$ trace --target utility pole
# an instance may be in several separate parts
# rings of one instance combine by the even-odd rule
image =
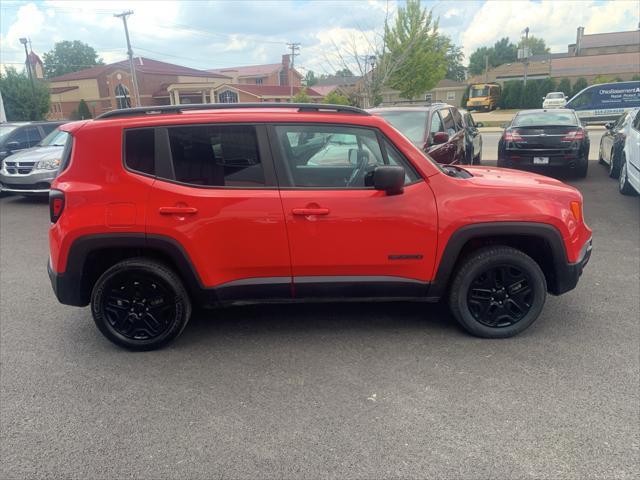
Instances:
[[[485,62],[485,83],[488,83],[488,67],[489,69],[488,60],[488,55],[486,55],[484,56]]]
[[[129,59],[130,68],[132,79],[134,93],[134,97],[136,102],[136,106],[141,106],[135,66],[133,58],[133,52],[131,47],[128,29],[127,20],[128,16],[134,13],[131,9],[123,12],[119,14],[114,14],[114,17],[121,18],[123,22],[127,45],[127,52]]]
[[[286,44],[291,51],[290,58],[291,56],[290,65],[289,78],[288,80],[290,84],[290,101],[294,100],[293,99],[293,72],[295,61],[295,56],[299,55],[300,47],[300,43],[291,43]]]
[[[27,48],[28,39],[26,38],[20,38],[19,40],[21,44],[23,44],[25,52],[25,65],[27,70],[31,85],[32,93],[35,99],[35,89],[31,64],[29,57],[29,54]]]
[[[525,31],[525,36],[523,46],[524,71],[524,79],[523,86],[527,87],[526,86],[527,82],[528,64],[529,63],[528,59],[529,55],[528,48],[528,39],[529,27],[526,27],[524,33]]]

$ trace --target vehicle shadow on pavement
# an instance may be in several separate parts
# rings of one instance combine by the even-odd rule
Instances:
[[[208,310],[196,310],[184,332],[175,345],[186,346],[203,341],[209,343],[216,338],[235,336],[257,337],[278,334],[286,335],[303,333],[311,335],[328,331],[352,334],[359,331],[371,333],[383,333],[390,330],[406,332],[416,331],[421,334],[429,333],[456,334],[465,335],[448,312],[446,304],[442,303],[435,304],[422,302],[349,302],[345,303],[268,304],[258,305],[248,305]]]

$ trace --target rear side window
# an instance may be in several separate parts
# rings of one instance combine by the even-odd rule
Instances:
[[[168,129],[171,153],[175,175],[175,180],[192,185],[205,186],[255,187],[265,186],[264,172],[260,158],[255,127],[244,125],[208,125],[198,126],[172,127]]]
[[[441,113],[445,131],[451,136],[455,135],[456,130],[454,120],[450,110],[448,109],[443,109],[439,111]]]
[[[125,165],[131,170],[150,175],[154,175],[155,153],[154,129],[150,128],[141,129],[127,130],[125,133]]]

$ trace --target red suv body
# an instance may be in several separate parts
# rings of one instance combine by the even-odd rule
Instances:
[[[448,293],[453,314],[470,333],[487,337],[510,337],[527,327],[539,316],[547,292],[560,294],[574,288],[591,252],[591,232],[582,218],[582,194],[559,181],[533,174],[493,168],[439,166],[381,118],[351,107],[276,104],[272,106],[221,106],[173,107],[113,112],[95,120],[72,123],[61,127],[71,134],[60,173],[52,187],[49,274],[59,302],[82,307],[91,303],[95,323],[111,341],[132,349],[152,349],[178,336],[189,318],[192,302],[206,307],[242,301],[286,301],[352,298],[403,299],[436,301]]]

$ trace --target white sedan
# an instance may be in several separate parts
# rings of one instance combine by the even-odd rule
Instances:
[[[629,195],[640,193],[640,110],[636,111],[634,119],[628,134],[625,140],[625,144],[620,163],[619,189],[622,194]]]
[[[562,92],[550,92],[544,98],[543,96],[543,101],[542,108],[545,109],[560,108],[564,108],[567,103],[567,96]]]

